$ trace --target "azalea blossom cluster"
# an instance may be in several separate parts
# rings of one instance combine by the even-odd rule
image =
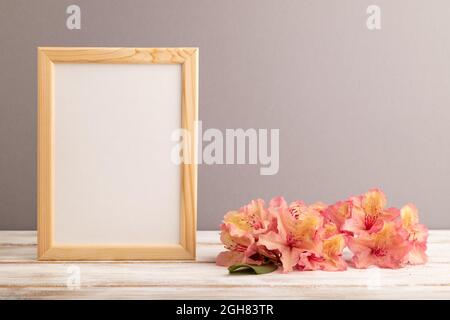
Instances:
[[[427,228],[419,222],[418,212],[414,204],[408,204],[399,209],[386,207],[387,202],[385,194],[380,189],[373,189],[364,194],[329,205],[320,202],[308,205],[302,201],[295,201],[288,204],[283,197],[277,197],[271,200],[267,207],[262,199],[257,199],[236,211],[227,212],[221,225],[221,240],[227,250],[217,255],[216,264],[223,266],[229,266],[239,264],[260,265],[272,263],[280,266],[285,273],[295,270],[315,270],[338,271],[345,270],[348,264],[356,268],[365,268],[374,265],[384,268],[398,268],[408,264],[424,264],[427,259],[426,253],[428,232]],[[353,257],[347,261],[343,258],[343,251],[347,246]]]

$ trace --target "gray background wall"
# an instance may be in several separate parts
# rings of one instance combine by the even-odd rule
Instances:
[[[36,46],[43,46],[195,46],[200,47],[200,115],[204,128],[280,128],[280,170],[276,176],[259,176],[259,166],[247,165],[201,166],[199,172],[199,229],[216,229],[225,211],[240,206],[255,197],[269,198],[281,193],[289,199],[321,200],[331,202],[377,186],[383,188],[394,206],[413,200],[420,209],[422,220],[432,228],[450,228],[450,22],[448,1],[376,0],[307,1],[241,0],[55,1],[0,0],[0,229],[34,229],[36,225],[35,195],[36,163]],[[67,31],[65,9],[70,4],[79,4],[82,11],[82,30]],[[369,4],[378,4],[382,11],[382,30],[370,32],[366,27],[366,9]]]

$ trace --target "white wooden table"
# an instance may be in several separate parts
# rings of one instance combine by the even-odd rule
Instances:
[[[398,270],[388,270],[373,268],[366,270],[350,269],[344,272],[296,272],[289,274],[274,273],[262,275],[229,275],[226,268],[216,266],[214,262],[216,254],[222,250],[217,231],[198,231],[197,262],[83,262],[70,263],[56,262],[36,262],[36,231],[0,231],[0,299],[245,299],[412,299],[450,299],[450,230],[436,230],[430,232],[429,245],[429,263],[423,266],[408,267]],[[77,289],[75,278],[76,270],[80,270],[80,287]]]

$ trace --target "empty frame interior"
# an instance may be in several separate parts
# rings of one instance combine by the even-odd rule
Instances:
[[[172,132],[180,128],[190,131],[195,139],[194,122],[197,116],[197,49],[40,48],[39,53],[39,121],[38,144],[38,255],[41,260],[111,260],[152,259],[193,259],[195,254],[196,172],[195,163],[176,165],[171,159],[171,152],[175,144],[171,139]]]
[[[180,181],[180,168],[170,161],[171,145],[168,138],[181,124],[181,65],[91,64],[56,64],[54,69],[55,85],[55,110],[54,175],[55,227],[54,238],[55,244],[80,243],[179,243]]]

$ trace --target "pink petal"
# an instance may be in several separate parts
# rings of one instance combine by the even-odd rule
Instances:
[[[365,224],[365,212],[360,207],[354,206],[352,209],[351,218],[347,219],[344,223],[342,227],[342,230],[347,232],[351,232],[355,234],[359,234],[362,232],[366,231]]]
[[[403,226],[407,229],[409,229],[413,227],[419,223],[419,220],[418,211],[414,204],[407,204],[401,208],[400,213]]]
[[[414,228],[414,232],[413,237],[415,240],[417,242],[426,244],[428,237],[428,230],[426,226],[422,224],[417,224]]]
[[[285,208],[287,207],[287,203],[283,197],[282,196],[279,196],[272,198],[269,203],[269,207],[272,208]]]
[[[259,245],[263,245],[269,250],[278,250],[281,255],[280,259],[283,267],[283,272],[288,272],[292,271],[294,266],[297,264],[299,257],[301,251],[295,248],[292,248],[286,245],[285,240],[278,234],[274,232],[270,232],[267,234],[261,235],[258,242]]]
[[[297,268],[303,271],[307,271],[320,270],[320,266],[317,260],[313,258],[314,256],[313,252],[305,251],[300,254],[299,260],[297,266]]]
[[[231,251],[226,251],[219,253],[219,254],[216,259],[216,264],[220,266],[223,266],[228,267],[232,265],[245,262],[245,257],[243,252]]]
[[[407,263],[409,263],[413,265],[425,264],[427,261],[427,256],[425,252],[426,250],[426,246],[415,245],[409,253],[407,259]]]
[[[371,248],[372,242],[367,240],[350,237],[348,239],[348,246],[354,255],[353,254],[352,261],[356,268],[366,268],[371,265],[373,265],[375,261],[373,256],[371,254],[372,249]]]
[[[344,224],[345,220],[350,218],[351,216],[352,206],[352,202],[350,201],[340,201],[335,204],[328,207],[324,210],[323,209],[322,213],[326,220],[327,220],[333,223],[337,226],[339,230],[341,230]]]
[[[296,266],[299,260],[300,255],[302,251],[296,248],[295,248],[284,247],[279,249],[281,255],[280,259],[282,264],[284,274],[293,271],[293,267]]]
[[[281,248],[286,246],[285,239],[279,234],[275,232],[271,231],[266,234],[260,236],[258,241],[258,245],[260,245],[264,246],[269,250],[278,250]]]
[[[400,210],[392,207],[393,208],[389,208],[383,211],[382,218],[386,221],[392,221],[396,219],[400,216]]]
[[[328,271],[343,271],[347,269],[347,264],[343,258],[342,256],[337,256],[330,260],[325,260],[325,261],[321,263],[321,270]]]
[[[365,213],[371,215],[375,215],[379,212],[383,210],[385,207],[387,202],[386,197],[383,192],[379,189],[372,189],[365,193],[362,200],[362,206]]]

